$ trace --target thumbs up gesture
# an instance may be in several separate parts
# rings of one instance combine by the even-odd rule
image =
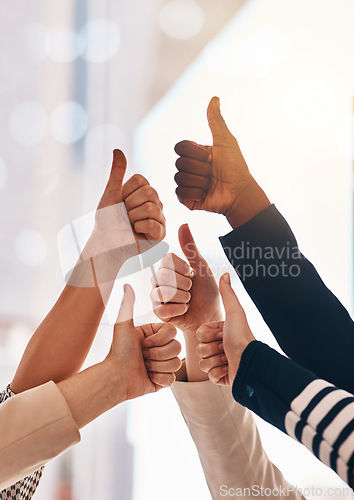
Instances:
[[[187,224],[180,226],[179,233],[179,240],[181,248],[189,263],[173,254],[168,254],[162,259],[160,267],[156,274],[157,282],[153,282],[151,297],[155,314],[163,321],[168,322],[183,330],[184,334],[195,338],[196,331],[205,322],[220,319],[220,303],[217,284],[211,270],[199,251]]]
[[[181,362],[178,356],[181,350],[179,342],[175,339],[176,329],[173,325],[165,324],[150,324],[134,327],[133,312],[135,298],[134,291],[129,285],[125,285],[123,297],[113,335],[113,342],[109,353],[106,359],[113,367],[114,372],[118,374],[121,385],[119,389],[124,388],[124,400],[131,399],[150,393],[155,392],[163,387],[171,386],[175,379],[175,374],[181,366]]]
[[[123,184],[127,163],[125,156],[121,150],[114,150],[112,166],[110,176],[96,212],[96,227],[108,233],[106,236],[116,240],[107,244],[107,247],[115,248],[122,247],[124,243],[133,244],[135,239],[138,245],[138,250],[140,254],[163,239],[165,235],[165,220],[162,210],[163,206],[156,191],[149,184],[146,178],[139,174],[135,174]],[[112,231],[119,228],[119,233]]]
[[[230,284],[230,276],[226,274],[220,277],[219,288],[225,311],[225,321],[207,323],[201,326],[197,332],[197,337],[200,342],[197,350],[200,358],[200,367],[202,371],[208,373],[209,379],[214,383],[218,385],[232,385],[237,373],[243,351],[251,341],[256,340],[251,331],[244,311],[237,297]]]
[[[202,146],[190,141],[183,141],[176,144],[175,151],[180,157],[176,160],[177,173],[174,178],[177,184],[176,194],[180,202],[192,210],[202,210],[224,214],[228,219],[232,226],[236,227],[244,223],[268,205],[269,201],[250,173],[242,154],[237,141],[228,128],[221,114],[219,98],[213,97],[209,104],[207,112],[209,127],[212,134],[213,146]],[[250,197],[255,198],[252,202],[249,201]]]

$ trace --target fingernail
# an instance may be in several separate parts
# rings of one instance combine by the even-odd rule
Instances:
[[[216,338],[222,338],[223,334],[222,335],[222,331],[219,331],[218,333],[217,331]]]
[[[213,160],[212,154],[209,154],[207,161],[207,163],[212,163],[212,158]]]
[[[145,339],[144,344],[146,347],[152,347],[153,345],[154,344],[150,341],[152,340],[149,340]]]
[[[220,111],[220,98],[218,97],[217,96],[216,101],[217,105]]]
[[[124,293],[127,293],[128,289],[128,288],[127,284],[124,284],[123,289]]]
[[[220,357],[221,362],[222,361],[226,361],[227,359],[225,355],[224,355]]]
[[[230,284],[231,284],[230,274],[229,273],[225,273],[222,277],[225,283]]]
[[[220,351],[221,351],[225,350],[223,348],[223,343],[221,342],[218,347]]]

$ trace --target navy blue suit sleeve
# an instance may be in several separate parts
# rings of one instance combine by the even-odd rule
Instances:
[[[245,224],[220,239],[226,255],[240,278],[245,288],[265,320],[283,351],[295,362],[336,385],[353,393],[354,385],[353,356],[354,350],[354,323],[345,308],[325,285],[312,264],[301,254],[296,240],[288,224],[272,204]]]
[[[249,344],[243,353],[237,375],[233,384],[232,392],[236,401],[253,411],[265,420],[304,444],[315,456],[335,471],[353,488],[354,451],[354,399],[353,395],[319,378],[308,370],[304,369],[261,342],[255,341]]]

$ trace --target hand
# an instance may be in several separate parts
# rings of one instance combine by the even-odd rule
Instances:
[[[105,288],[104,284],[113,282],[121,266],[127,259],[148,250],[162,240],[165,235],[165,220],[162,210],[162,204],[156,192],[144,177],[138,174],[134,175],[123,185],[123,180],[127,164],[126,159],[122,151],[114,149],[111,173],[95,215],[95,224],[93,232],[83,251],[79,262],[71,276],[69,284],[73,286],[94,286],[95,282]],[[101,292],[106,296],[109,292]],[[91,274],[94,268],[94,275]]]
[[[192,210],[202,210],[224,214],[234,228],[250,219],[271,203],[251,175],[242,154],[237,141],[228,128],[220,112],[220,103],[218,97],[213,97],[209,104],[207,112],[209,126],[213,137],[213,146],[202,146],[190,141],[183,141],[175,145],[175,151],[180,157],[176,162],[178,173],[174,176],[177,184],[176,194],[180,202]]]
[[[155,314],[163,321],[168,322],[183,330],[184,334],[194,337],[198,328],[204,323],[221,318],[220,303],[217,284],[208,263],[204,260],[197,247],[187,224],[183,224],[179,230],[179,240],[182,251],[188,260],[189,264],[173,254],[165,256],[156,274],[158,283],[154,282],[151,297]]]
[[[151,324],[135,327],[133,321],[133,310],[135,299],[134,291],[129,285],[125,285],[125,291],[118,316],[117,323],[114,328],[112,345],[106,360],[113,364],[115,372],[119,373],[119,380],[125,387],[125,399],[132,399],[148,393],[155,392],[163,387],[170,386],[175,380],[174,373],[181,368],[181,360],[177,357],[181,350],[181,346],[174,338],[176,334],[176,329],[173,325],[163,324]]]
[[[219,288],[225,310],[225,321],[205,324],[198,330],[197,337],[201,343],[198,347],[198,353],[200,357],[200,367],[204,372],[208,373],[209,379],[215,384],[232,386],[237,373],[243,351],[251,341],[256,340],[249,327],[245,313],[236,295],[231,287],[229,274],[225,274],[220,279]]]
[[[142,253],[156,244],[164,238],[166,233],[165,226],[165,219],[162,211],[163,207],[157,193],[143,176],[135,173],[123,186],[123,180],[127,164],[126,158],[121,150],[114,150],[112,167],[110,177],[98,206],[96,214],[96,229],[100,237],[104,236],[106,249],[117,248],[136,242],[136,250],[133,254]]]

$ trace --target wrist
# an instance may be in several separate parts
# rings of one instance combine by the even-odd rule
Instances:
[[[113,407],[129,399],[128,394],[129,394],[127,377],[121,372],[114,361],[108,356],[102,363],[101,361],[102,370],[105,374],[104,377],[106,381],[105,388],[105,395],[111,407]]]
[[[252,176],[250,180],[234,201],[230,208],[226,211],[225,215],[229,223],[234,229],[246,223],[271,204],[267,196]]]

